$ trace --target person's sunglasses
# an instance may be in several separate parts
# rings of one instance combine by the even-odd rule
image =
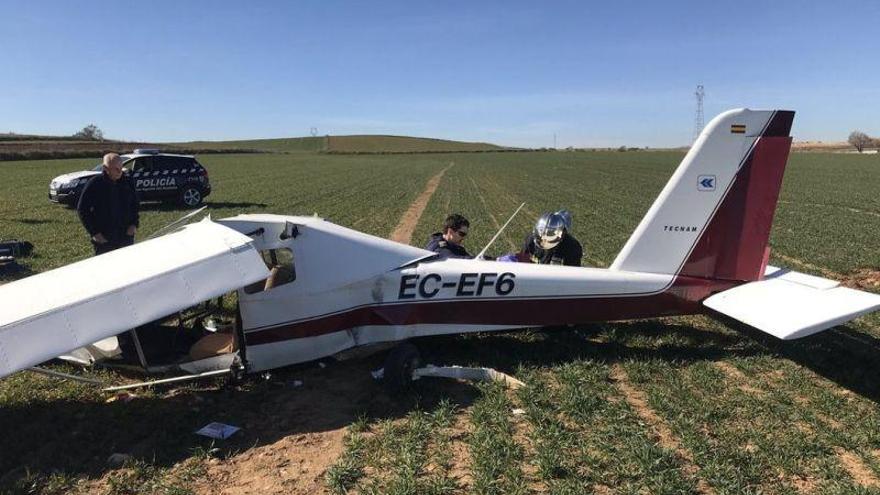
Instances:
[[[467,231],[463,231],[459,230],[455,232],[457,232],[459,236],[464,237],[469,233]]]

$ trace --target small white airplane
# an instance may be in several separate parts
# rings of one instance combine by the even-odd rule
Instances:
[[[260,214],[201,221],[139,244],[0,286],[0,378],[76,349],[68,358],[87,362],[118,353],[117,335],[234,290],[239,294],[236,324],[201,337],[185,359],[176,359],[171,366],[152,366],[152,371],[182,370],[184,378],[229,373],[256,372],[331,356],[351,348],[432,335],[495,331],[526,327],[718,312],[781,339],[794,339],[822,331],[880,308],[880,295],[842,287],[835,281],[768,266],[768,238],[791,142],[792,111],[755,111],[738,108],[716,116],[705,128],[611,266],[607,269],[555,266],[476,259],[439,259],[435,253],[351,230],[317,218]],[[151,369],[135,332],[134,342],[142,367]],[[411,351],[400,352],[404,373],[411,373]]]

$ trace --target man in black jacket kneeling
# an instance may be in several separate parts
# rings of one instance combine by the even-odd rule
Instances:
[[[438,253],[441,258],[473,258],[462,245],[463,242],[468,233],[469,227],[469,222],[463,215],[453,213],[445,219],[442,232],[437,232],[431,235],[425,249]]]
[[[139,204],[132,180],[123,174],[122,160],[117,153],[107,153],[103,159],[102,174],[94,177],[88,182],[81,193],[77,208],[80,219],[91,239],[96,256],[122,247],[132,245],[139,223]]]

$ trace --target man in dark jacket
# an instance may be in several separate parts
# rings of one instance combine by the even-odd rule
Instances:
[[[581,266],[581,259],[583,255],[583,248],[577,239],[570,233],[571,227],[571,216],[565,209],[554,213],[545,213],[537,222],[535,228],[526,238],[524,242],[523,251],[528,257],[531,262],[541,264],[553,264],[569,266]]]
[[[91,239],[96,256],[132,244],[139,224],[138,201],[132,180],[123,174],[121,157],[117,154],[109,153],[104,156],[102,174],[94,177],[87,183],[81,194],[77,208],[80,219]]]
[[[469,227],[469,221],[463,216],[459,214],[451,214],[446,219],[443,227],[443,231],[432,234],[425,248],[426,249],[440,254],[440,258],[473,258],[461,244],[468,233]]]

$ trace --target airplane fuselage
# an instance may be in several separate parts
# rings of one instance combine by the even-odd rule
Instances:
[[[699,302],[707,296],[737,284],[690,277],[602,269],[464,259],[436,259],[431,257],[344,284],[328,284],[322,289],[300,275],[291,283],[255,294],[239,293],[249,368],[254,371],[312,360],[358,346],[432,335],[501,330],[534,326],[580,323],[695,313],[703,310]],[[289,244],[294,251],[308,242],[308,224],[298,228],[305,235]],[[379,239],[391,248],[400,244]]]

